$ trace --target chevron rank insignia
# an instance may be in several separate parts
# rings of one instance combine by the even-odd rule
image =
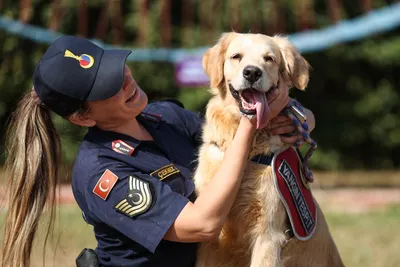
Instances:
[[[130,175],[129,178],[129,188],[127,196],[117,204],[114,208],[119,212],[132,218],[145,212],[151,207],[153,199],[149,183],[140,179],[136,176]]]

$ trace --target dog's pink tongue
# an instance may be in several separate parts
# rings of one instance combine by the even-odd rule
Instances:
[[[256,91],[254,89],[253,95],[254,95],[257,118],[257,129],[261,129],[265,127],[268,123],[270,115],[270,110],[267,99],[266,98],[266,94],[262,92]]]

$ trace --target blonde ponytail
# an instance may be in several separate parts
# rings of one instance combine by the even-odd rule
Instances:
[[[50,111],[46,108],[38,105],[29,91],[22,99],[12,117],[7,136],[7,156],[6,167],[7,175],[10,179],[8,201],[8,208],[5,221],[4,240],[2,258],[2,267],[29,267],[33,241],[38,227],[39,219],[47,203],[50,213],[50,221],[45,241],[53,225],[55,214],[56,188],[58,181],[58,168],[60,161],[60,140],[52,121]]]

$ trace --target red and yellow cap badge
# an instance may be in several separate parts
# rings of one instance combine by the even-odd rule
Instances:
[[[79,56],[77,56],[70,51],[68,50],[66,50],[64,56],[65,57],[73,58],[77,60],[82,68],[88,69],[89,68],[93,66],[94,62],[94,58],[91,56],[87,54],[82,54]]]

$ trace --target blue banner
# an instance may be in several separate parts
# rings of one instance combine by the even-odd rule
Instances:
[[[288,36],[291,42],[303,53],[319,51],[341,43],[358,40],[378,33],[392,30],[400,26],[400,3],[378,9],[361,16],[350,20],[342,21],[332,26],[323,29],[306,31],[293,34]],[[172,49],[168,48],[146,49],[123,47],[125,49],[131,49],[132,53],[127,60],[136,62],[155,61],[164,61],[176,63],[187,57],[200,56],[205,52],[208,47],[201,47],[194,49]],[[0,15],[0,28],[11,34],[40,43],[49,44],[62,35],[61,33],[51,31],[47,29],[21,23]],[[119,48],[116,46],[105,44],[97,40],[91,40],[106,49],[113,48]]]

